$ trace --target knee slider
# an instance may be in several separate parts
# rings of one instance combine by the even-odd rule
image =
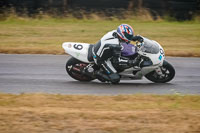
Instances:
[[[120,77],[119,74],[115,73],[109,75],[110,80],[112,83],[116,83],[120,81]]]

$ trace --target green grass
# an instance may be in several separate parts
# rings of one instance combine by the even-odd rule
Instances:
[[[158,41],[164,48],[167,55],[174,56],[200,56],[200,23],[195,21],[187,22],[178,22],[156,21],[119,20],[115,20],[115,19],[111,21],[107,20],[86,20],[49,18],[40,19],[22,18],[10,18],[0,22],[0,53],[38,53],[59,54],[63,54],[64,50],[60,47],[63,42],[69,42],[73,41],[76,42],[95,43],[106,33],[111,30],[116,29],[119,24],[123,23],[127,23],[133,26],[135,34],[139,34],[149,38]]]

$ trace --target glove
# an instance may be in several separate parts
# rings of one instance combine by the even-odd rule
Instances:
[[[128,63],[130,66],[137,66],[140,62],[141,58],[142,57],[138,56],[133,60],[129,60]]]
[[[134,41],[138,41],[142,43],[144,39],[140,36],[135,36],[131,39]]]

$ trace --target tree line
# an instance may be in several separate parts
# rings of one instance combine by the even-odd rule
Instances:
[[[98,11],[105,11],[110,12],[117,13],[121,10],[137,11],[139,9],[144,9],[142,8],[148,9],[149,12],[153,15],[158,15],[162,16],[166,14],[168,14],[171,16],[181,20],[190,19],[191,19],[193,15],[199,13],[200,5],[200,0],[1,0],[0,5],[1,11],[7,8],[13,7],[15,8],[17,12],[21,12],[25,10],[30,14],[35,13],[39,10],[45,11],[54,9],[59,12],[63,12],[69,10],[71,11],[76,10],[83,10],[88,11],[88,12],[97,10]]]

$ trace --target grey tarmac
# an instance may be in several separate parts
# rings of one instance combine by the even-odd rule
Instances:
[[[65,68],[66,61],[71,57],[67,55],[36,55],[20,54],[22,55],[14,54],[0,54],[0,93],[10,93],[14,94],[29,93],[39,93],[62,94],[67,94],[90,95],[110,95],[133,94],[195,94],[200,95],[200,58],[194,58],[172,57],[166,57],[167,60],[175,67],[176,73],[175,79],[168,83],[160,84],[151,82],[144,78],[141,80],[127,80],[121,81],[119,85],[114,85],[107,83],[102,83],[97,80],[90,82],[80,82],[73,79],[67,75]]]

